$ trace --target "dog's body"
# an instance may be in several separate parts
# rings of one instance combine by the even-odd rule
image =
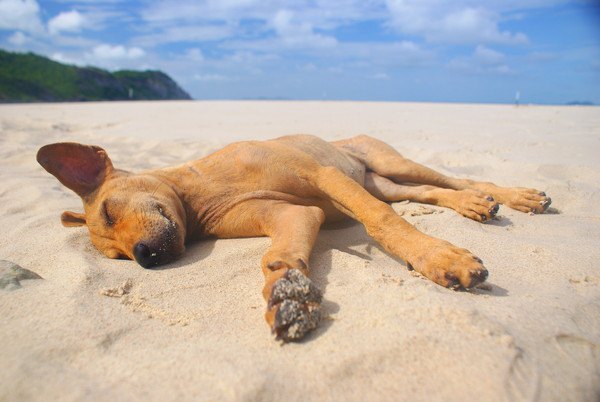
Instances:
[[[205,158],[174,167],[134,174],[114,169],[105,151],[98,147],[69,143],[49,144],[38,151],[38,162],[83,199],[85,215],[66,211],[61,218],[65,226],[87,225],[93,244],[110,258],[131,258],[146,268],[172,261],[183,253],[186,240],[211,236],[220,238],[270,236],[273,244],[263,257],[262,268],[266,278],[263,294],[268,304],[266,319],[277,337],[286,340],[298,340],[317,325],[321,295],[307,277],[309,256],[321,223],[349,216],[363,223],[368,233],[390,253],[403,259],[417,271],[440,285],[453,288],[470,288],[486,279],[487,271],[479,259],[466,250],[421,233],[395,213],[386,202],[408,200],[449,207],[469,218],[483,222],[495,216],[500,202],[523,212],[544,212],[551,202],[542,191],[522,188],[503,188],[492,184],[448,177],[406,159],[386,144],[366,136],[330,143],[312,136],[299,135],[261,142],[255,141],[235,143]]]

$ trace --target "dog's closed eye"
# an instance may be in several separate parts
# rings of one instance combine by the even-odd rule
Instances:
[[[113,226],[114,224],[114,220],[112,216],[110,215],[107,201],[102,202],[102,207],[101,209],[104,220],[107,226]]]
[[[167,221],[172,222],[171,218],[169,216],[165,211],[165,210],[162,205],[157,205],[156,208],[160,215],[167,220]]]

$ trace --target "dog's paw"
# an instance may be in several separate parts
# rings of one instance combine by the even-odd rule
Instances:
[[[300,340],[310,331],[317,327],[320,317],[319,309],[322,298],[322,292],[298,269],[290,269],[279,279],[272,286],[267,309],[267,319],[276,338],[285,342]]]
[[[522,212],[531,213],[543,213],[548,209],[552,201],[545,193],[538,190],[525,188],[509,188],[504,190],[503,199],[503,204],[511,208]]]
[[[485,281],[488,276],[488,271],[483,265],[482,260],[472,254],[468,250],[456,247],[449,243],[441,240],[434,240],[433,244],[427,246],[426,251],[421,255],[409,261],[411,268],[415,270],[439,285],[456,290],[463,289],[470,289]]]
[[[450,193],[453,195],[449,206],[462,215],[471,219],[481,222],[485,222],[490,220],[495,217],[499,209],[499,203],[495,201],[492,196],[477,190],[462,190]]]

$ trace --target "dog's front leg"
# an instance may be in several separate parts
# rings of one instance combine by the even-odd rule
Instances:
[[[471,288],[484,281],[488,274],[481,261],[467,250],[460,248],[440,239],[425,235],[395,213],[391,206],[378,200],[357,183],[334,167],[318,167],[301,173],[306,179],[328,196],[340,210],[344,211],[362,223],[369,234],[389,252],[403,259],[418,272],[442,286],[453,288]]]
[[[262,270],[265,276],[263,295],[267,303],[266,320],[276,338],[285,341],[293,341],[300,340],[319,323],[319,309],[322,297],[320,291],[308,277],[308,265],[309,257],[320,227],[326,217],[319,207],[294,205],[284,201],[264,200],[250,200],[237,206],[229,212],[215,228],[215,235],[222,237],[270,236],[272,243],[262,260]]]

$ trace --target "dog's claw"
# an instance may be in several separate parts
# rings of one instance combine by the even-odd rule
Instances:
[[[552,201],[550,197],[547,197],[546,200],[540,201],[540,205],[542,206],[544,212],[545,211],[550,207]]]
[[[499,209],[499,204],[496,204],[488,211],[489,213],[492,218],[498,213]]]
[[[458,290],[462,288],[462,287],[458,278],[453,275],[449,273],[446,273],[445,278],[446,278],[448,282],[447,287],[450,289],[454,290]]]
[[[490,273],[486,270],[488,269],[482,269],[484,270],[476,271],[471,273],[471,282],[468,287],[467,289],[473,288],[479,284],[484,282],[487,278],[489,274]]]
[[[496,215],[499,209],[500,205],[501,204],[496,203],[487,211],[489,215],[489,219],[493,219]],[[481,213],[482,222],[486,222],[488,219],[486,215],[482,214]],[[485,199],[489,201],[494,201],[493,197],[489,196]]]
[[[470,272],[470,284],[466,285],[461,284],[458,278],[451,274],[446,274],[445,276],[448,281],[447,287],[453,290],[467,290],[472,288],[484,282],[487,278],[489,274],[485,268],[478,271],[474,271]]]

